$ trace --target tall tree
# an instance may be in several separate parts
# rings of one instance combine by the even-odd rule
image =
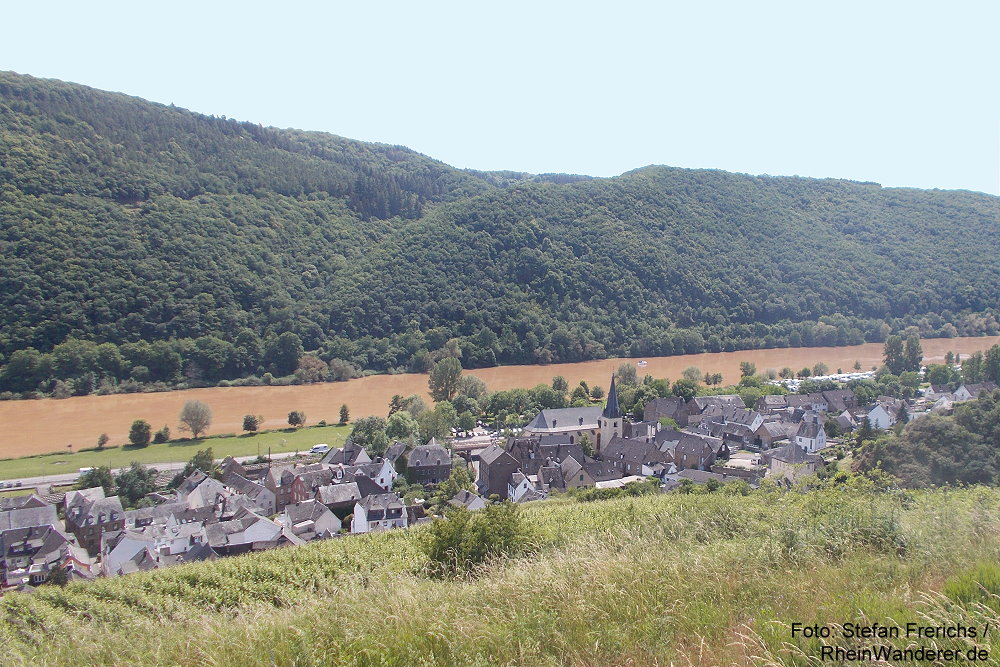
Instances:
[[[450,401],[456,396],[462,372],[462,366],[458,359],[453,357],[448,357],[436,363],[431,371],[428,383],[431,396],[435,402],[444,401]]]
[[[181,430],[192,433],[192,437],[196,439],[200,437],[207,429],[211,425],[212,413],[208,405],[200,401],[194,400],[190,400],[185,403],[179,416],[180,425]]]

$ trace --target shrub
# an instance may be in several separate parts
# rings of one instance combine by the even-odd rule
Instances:
[[[451,510],[446,518],[435,520],[421,540],[421,546],[428,558],[430,575],[437,577],[467,574],[482,565],[499,560],[523,556],[533,551],[533,539],[521,514],[520,507],[508,501],[490,505],[474,514],[463,507]]]

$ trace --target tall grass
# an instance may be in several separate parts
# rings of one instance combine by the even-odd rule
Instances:
[[[1000,550],[1000,491],[975,489],[896,496],[832,490],[807,494],[699,495],[648,496],[584,503],[565,500],[533,504],[523,514],[542,547],[539,556],[493,564],[463,579],[431,580],[414,531],[344,539],[109,580],[5,597],[0,603],[0,660],[13,664],[408,665],[813,664],[820,644],[790,637],[789,624],[948,618],[983,622],[995,614],[995,567]]]

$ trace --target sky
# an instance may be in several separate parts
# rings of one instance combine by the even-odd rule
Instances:
[[[355,139],[403,145],[460,168],[611,176],[650,164],[762,174],[844,178],[893,186],[971,190],[1000,195],[1000,2],[802,2],[584,2],[258,2],[76,2],[9,3],[4,9],[5,34],[0,44],[0,69],[75,82],[210,114],[274,126],[324,131]]]

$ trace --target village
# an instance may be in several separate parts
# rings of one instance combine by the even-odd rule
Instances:
[[[789,487],[843,456],[829,430],[844,434],[861,429],[877,432],[925,414],[948,414],[956,404],[997,389],[994,383],[962,384],[955,388],[933,385],[908,400],[883,395],[864,405],[850,387],[800,394],[763,394],[751,408],[736,394],[658,397],[644,403],[640,420],[621,410],[614,376],[604,405],[542,409],[516,433],[480,432],[475,436],[416,445],[395,441],[378,457],[349,439],[339,449],[317,444],[311,457],[295,461],[238,462],[229,456],[210,472],[195,469],[175,487],[147,494],[148,506],[126,510],[118,496],[107,496],[101,486],[71,490],[60,498],[25,495],[0,498],[0,592],[29,591],[43,583],[111,577],[194,562],[427,523],[444,510],[423,498],[403,499],[400,489],[455,490],[444,505],[475,511],[496,502],[528,503],[583,489],[626,489],[641,484],[666,492],[703,484],[715,489],[734,482],[756,487],[766,479]]]

